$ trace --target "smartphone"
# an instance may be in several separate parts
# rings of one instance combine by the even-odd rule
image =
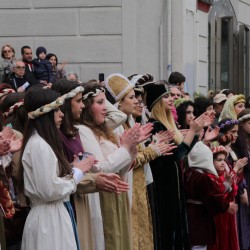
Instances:
[[[104,73],[99,73],[99,75],[98,79],[100,83],[104,81]]]
[[[80,153],[79,152],[78,157],[80,161],[84,159],[88,156],[92,156],[92,154],[87,152],[83,152],[85,153]]]

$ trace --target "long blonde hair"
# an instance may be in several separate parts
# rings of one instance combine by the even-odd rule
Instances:
[[[174,130],[175,133],[174,138],[175,143],[178,145],[183,141],[183,136],[180,132],[176,126],[175,122],[172,115],[171,110],[166,111],[164,105],[162,98],[153,106],[153,107],[151,111],[151,117],[159,121],[169,130]]]

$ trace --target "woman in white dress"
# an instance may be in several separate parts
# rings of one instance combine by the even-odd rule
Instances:
[[[29,91],[26,96],[23,104],[29,113],[29,119],[24,134],[22,159],[25,194],[30,198],[31,204],[31,210],[26,221],[23,235],[22,246],[22,250],[37,250],[52,249],[69,250],[79,249],[78,244],[78,239],[72,209],[69,202],[69,197],[71,193],[75,192],[77,184],[83,179],[84,173],[90,169],[95,162],[94,157],[91,156],[79,162],[74,162],[73,169],[63,155],[62,146],[58,131],[62,120],[63,114],[60,110],[60,106],[64,103],[64,99],[59,97],[57,93],[49,89],[43,89],[36,87]]]

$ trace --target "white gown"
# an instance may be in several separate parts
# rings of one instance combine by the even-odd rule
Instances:
[[[70,217],[63,203],[65,201],[69,201],[69,195],[74,192],[76,188],[76,184],[73,178],[62,178],[58,177],[58,161],[51,147],[47,144],[45,140],[35,133],[28,142],[26,146],[22,157],[22,161],[24,169],[24,184],[25,194],[30,198],[32,207],[25,224],[22,242],[22,250],[72,250],[77,249],[72,225]]]
[[[75,127],[77,127],[79,132],[80,138],[85,152],[91,153],[95,156],[98,161],[98,163],[91,168],[91,172],[119,173],[122,176],[126,176],[129,169],[135,156],[131,156],[127,150],[123,147],[118,148],[118,146],[107,140],[102,140],[99,142],[91,129],[84,125],[79,125]],[[103,221],[100,203],[99,193],[95,193],[91,194],[88,194],[88,198],[90,206],[92,225],[94,233],[95,243],[96,250],[104,250],[105,248],[103,226]]]

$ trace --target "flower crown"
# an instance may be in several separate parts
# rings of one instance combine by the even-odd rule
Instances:
[[[101,93],[101,92],[105,93],[105,89],[101,87],[98,88],[94,91],[96,92],[91,91],[85,94],[82,99],[85,100],[90,97],[95,97]]]
[[[3,113],[3,116],[6,118],[11,114],[16,111],[19,107],[23,106],[24,102],[23,98],[22,100],[21,100],[10,107],[7,111]]]
[[[225,148],[225,147],[222,146],[222,145],[218,145],[220,146],[217,146],[213,148],[211,148],[212,153],[215,154],[221,153],[226,155],[227,157],[227,152]]]
[[[238,124],[238,120],[229,120],[224,123],[220,124],[219,128],[220,126],[220,130],[221,129],[225,127],[226,126],[228,126],[234,124]]]
[[[250,114],[247,114],[243,116],[238,119],[238,122],[241,122],[245,120],[250,119]]]

